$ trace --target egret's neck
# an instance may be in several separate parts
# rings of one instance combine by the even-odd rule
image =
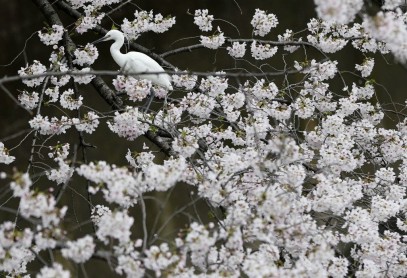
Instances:
[[[110,50],[112,56],[116,63],[121,67],[123,67],[124,63],[124,54],[121,53],[120,50],[124,43],[124,37],[120,37],[111,45]]]

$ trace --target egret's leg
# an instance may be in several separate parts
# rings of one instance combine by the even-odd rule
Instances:
[[[146,103],[145,103],[141,109],[143,111],[146,113],[148,112],[151,104],[155,96],[155,93],[153,88],[151,88],[150,91],[150,96],[148,98]]]
[[[168,99],[168,93],[169,95],[170,91],[167,91],[167,93],[164,98],[164,107],[163,105],[164,109],[167,108],[168,101],[167,97]]]

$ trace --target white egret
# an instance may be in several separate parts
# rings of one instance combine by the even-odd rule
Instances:
[[[129,74],[133,73],[156,72],[163,72],[165,71],[157,62],[147,55],[143,53],[139,52],[129,52],[125,54],[121,53],[120,50],[124,43],[124,37],[123,33],[117,30],[111,30],[103,37],[93,43],[96,43],[104,41],[114,40],[114,43],[110,47],[110,51],[112,56],[115,61],[120,67],[123,72]],[[145,74],[138,77],[141,79],[145,79],[149,80],[154,84],[161,86],[168,90],[173,90],[171,83],[171,77],[165,73],[159,74]]]

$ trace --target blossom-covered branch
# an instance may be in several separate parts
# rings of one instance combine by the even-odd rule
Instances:
[[[215,9],[197,9],[187,14],[182,24],[180,18],[190,6],[166,15],[165,9],[145,10],[129,1],[113,0],[71,0],[63,1],[33,0],[47,22],[34,39],[42,44],[43,56],[31,57],[32,49],[26,49],[31,60],[0,79],[0,88],[6,91],[18,109],[29,111],[22,116],[25,131],[4,135],[0,147],[1,213],[8,215],[0,223],[0,272],[11,277],[68,277],[80,274],[86,278],[94,260],[101,260],[107,275],[174,277],[404,277],[407,270],[407,135],[406,102],[386,101],[384,94],[393,95],[380,82],[376,70],[380,67],[390,70],[387,64],[376,61],[393,59],[403,64],[406,60],[406,14],[399,8],[403,1],[389,0],[372,9],[370,1],[357,0],[313,1],[318,18],[310,18],[301,31],[292,30],[276,11],[251,6],[232,16],[239,24],[220,18]],[[93,30],[101,37],[112,24],[127,37],[132,49],[148,55],[169,70],[133,72],[112,68],[112,57],[90,42],[94,39]],[[172,31],[176,41],[191,40],[188,44],[168,50],[159,55],[143,47],[141,38],[153,33],[155,38]],[[161,85],[151,76],[168,76],[169,87]],[[199,35],[191,38],[186,28],[173,28],[187,23]],[[351,58],[345,49],[352,49],[359,55]],[[198,63],[193,59],[203,47]],[[232,26],[233,35],[225,25]]]

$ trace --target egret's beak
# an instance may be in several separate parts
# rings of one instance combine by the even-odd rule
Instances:
[[[106,36],[103,37],[93,42],[92,44],[96,44],[102,42],[106,40]]]

